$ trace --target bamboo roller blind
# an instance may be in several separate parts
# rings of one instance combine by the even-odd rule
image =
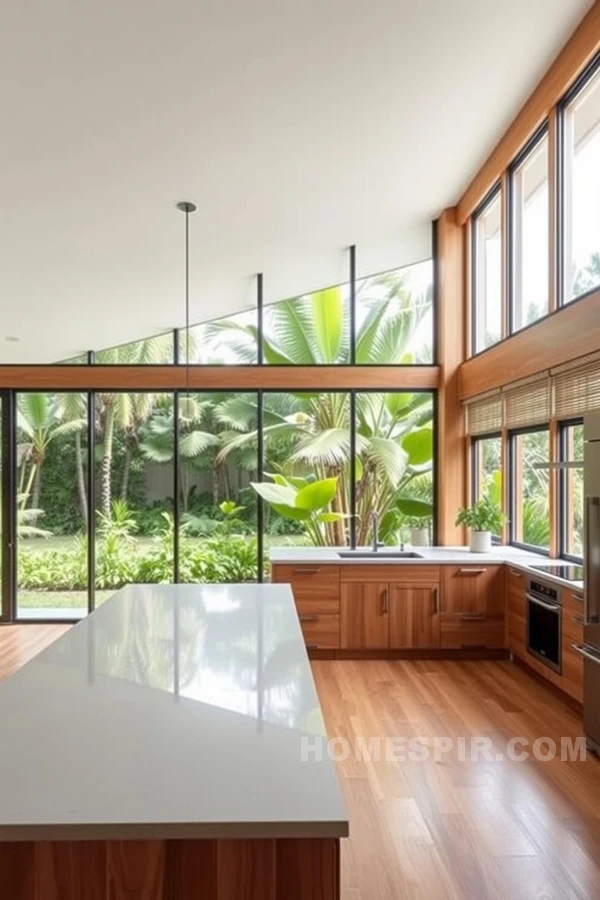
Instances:
[[[578,418],[590,411],[600,409],[600,352],[590,356],[573,361],[539,375],[511,384],[499,391],[479,396],[465,402],[466,434],[473,436],[496,432],[504,428],[511,429],[522,428],[547,423],[551,418],[562,419]]]

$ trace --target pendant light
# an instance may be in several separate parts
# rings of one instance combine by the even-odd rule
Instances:
[[[190,399],[189,395],[190,387],[190,356],[189,352],[190,346],[190,270],[189,247],[189,216],[198,209],[195,204],[189,201],[182,201],[177,203],[177,209],[181,211],[185,214],[185,323],[186,343],[185,364],[186,368],[185,383],[188,405]]]

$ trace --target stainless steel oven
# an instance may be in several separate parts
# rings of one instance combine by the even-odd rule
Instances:
[[[527,651],[550,668],[560,674],[562,670],[561,637],[561,626],[562,608],[560,587],[532,579],[528,582],[527,601]]]

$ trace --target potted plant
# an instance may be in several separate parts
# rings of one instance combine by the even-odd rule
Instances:
[[[405,523],[410,530],[410,542],[412,546],[428,546],[430,542],[430,526],[431,518],[428,516],[418,517],[420,516],[408,516]]]
[[[470,530],[470,551],[476,553],[490,552],[492,532],[498,535],[506,518],[497,502],[488,497],[484,497],[469,507],[460,508],[456,521],[456,526],[467,526]]]

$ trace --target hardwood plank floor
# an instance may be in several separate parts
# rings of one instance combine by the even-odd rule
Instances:
[[[11,675],[68,630],[71,626],[67,624],[27,624],[25,625],[0,625],[0,680]]]
[[[337,763],[350,814],[351,838],[342,842],[342,897],[346,900],[419,900],[449,898],[453,900],[588,900],[600,896],[600,761],[589,753],[585,761],[554,761],[469,760],[469,737],[491,738],[493,755],[507,752],[507,743],[513,736],[528,739],[530,752],[536,738],[550,737],[560,746],[560,738],[582,736],[581,717],[511,662],[402,661],[316,661],[313,667],[330,737],[422,737],[431,749],[435,737],[467,738],[467,761],[459,762],[456,751],[423,761],[385,762],[385,748],[381,761],[350,758]]]
[[[424,761],[386,762],[384,751],[381,761],[350,758],[337,764],[350,814],[351,838],[342,842],[342,900],[551,900],[590,900],[599,896],[600,874],[600,762],[589,753],[586,761],[472,761],[458,762],[455,751]],[[547,689],[509,662],[402,661],[316,661],[313,667],[330,736],[346,737],[423,738],[430,749],[435,737],[486,737],[492,740],[493,753],[505,753],[508,739],[523,736],[532,745],[537,738],[577,737],[582,734],[581,718]],[[0,678],[7,677],[70,627],[65,625],[0,626]]]

